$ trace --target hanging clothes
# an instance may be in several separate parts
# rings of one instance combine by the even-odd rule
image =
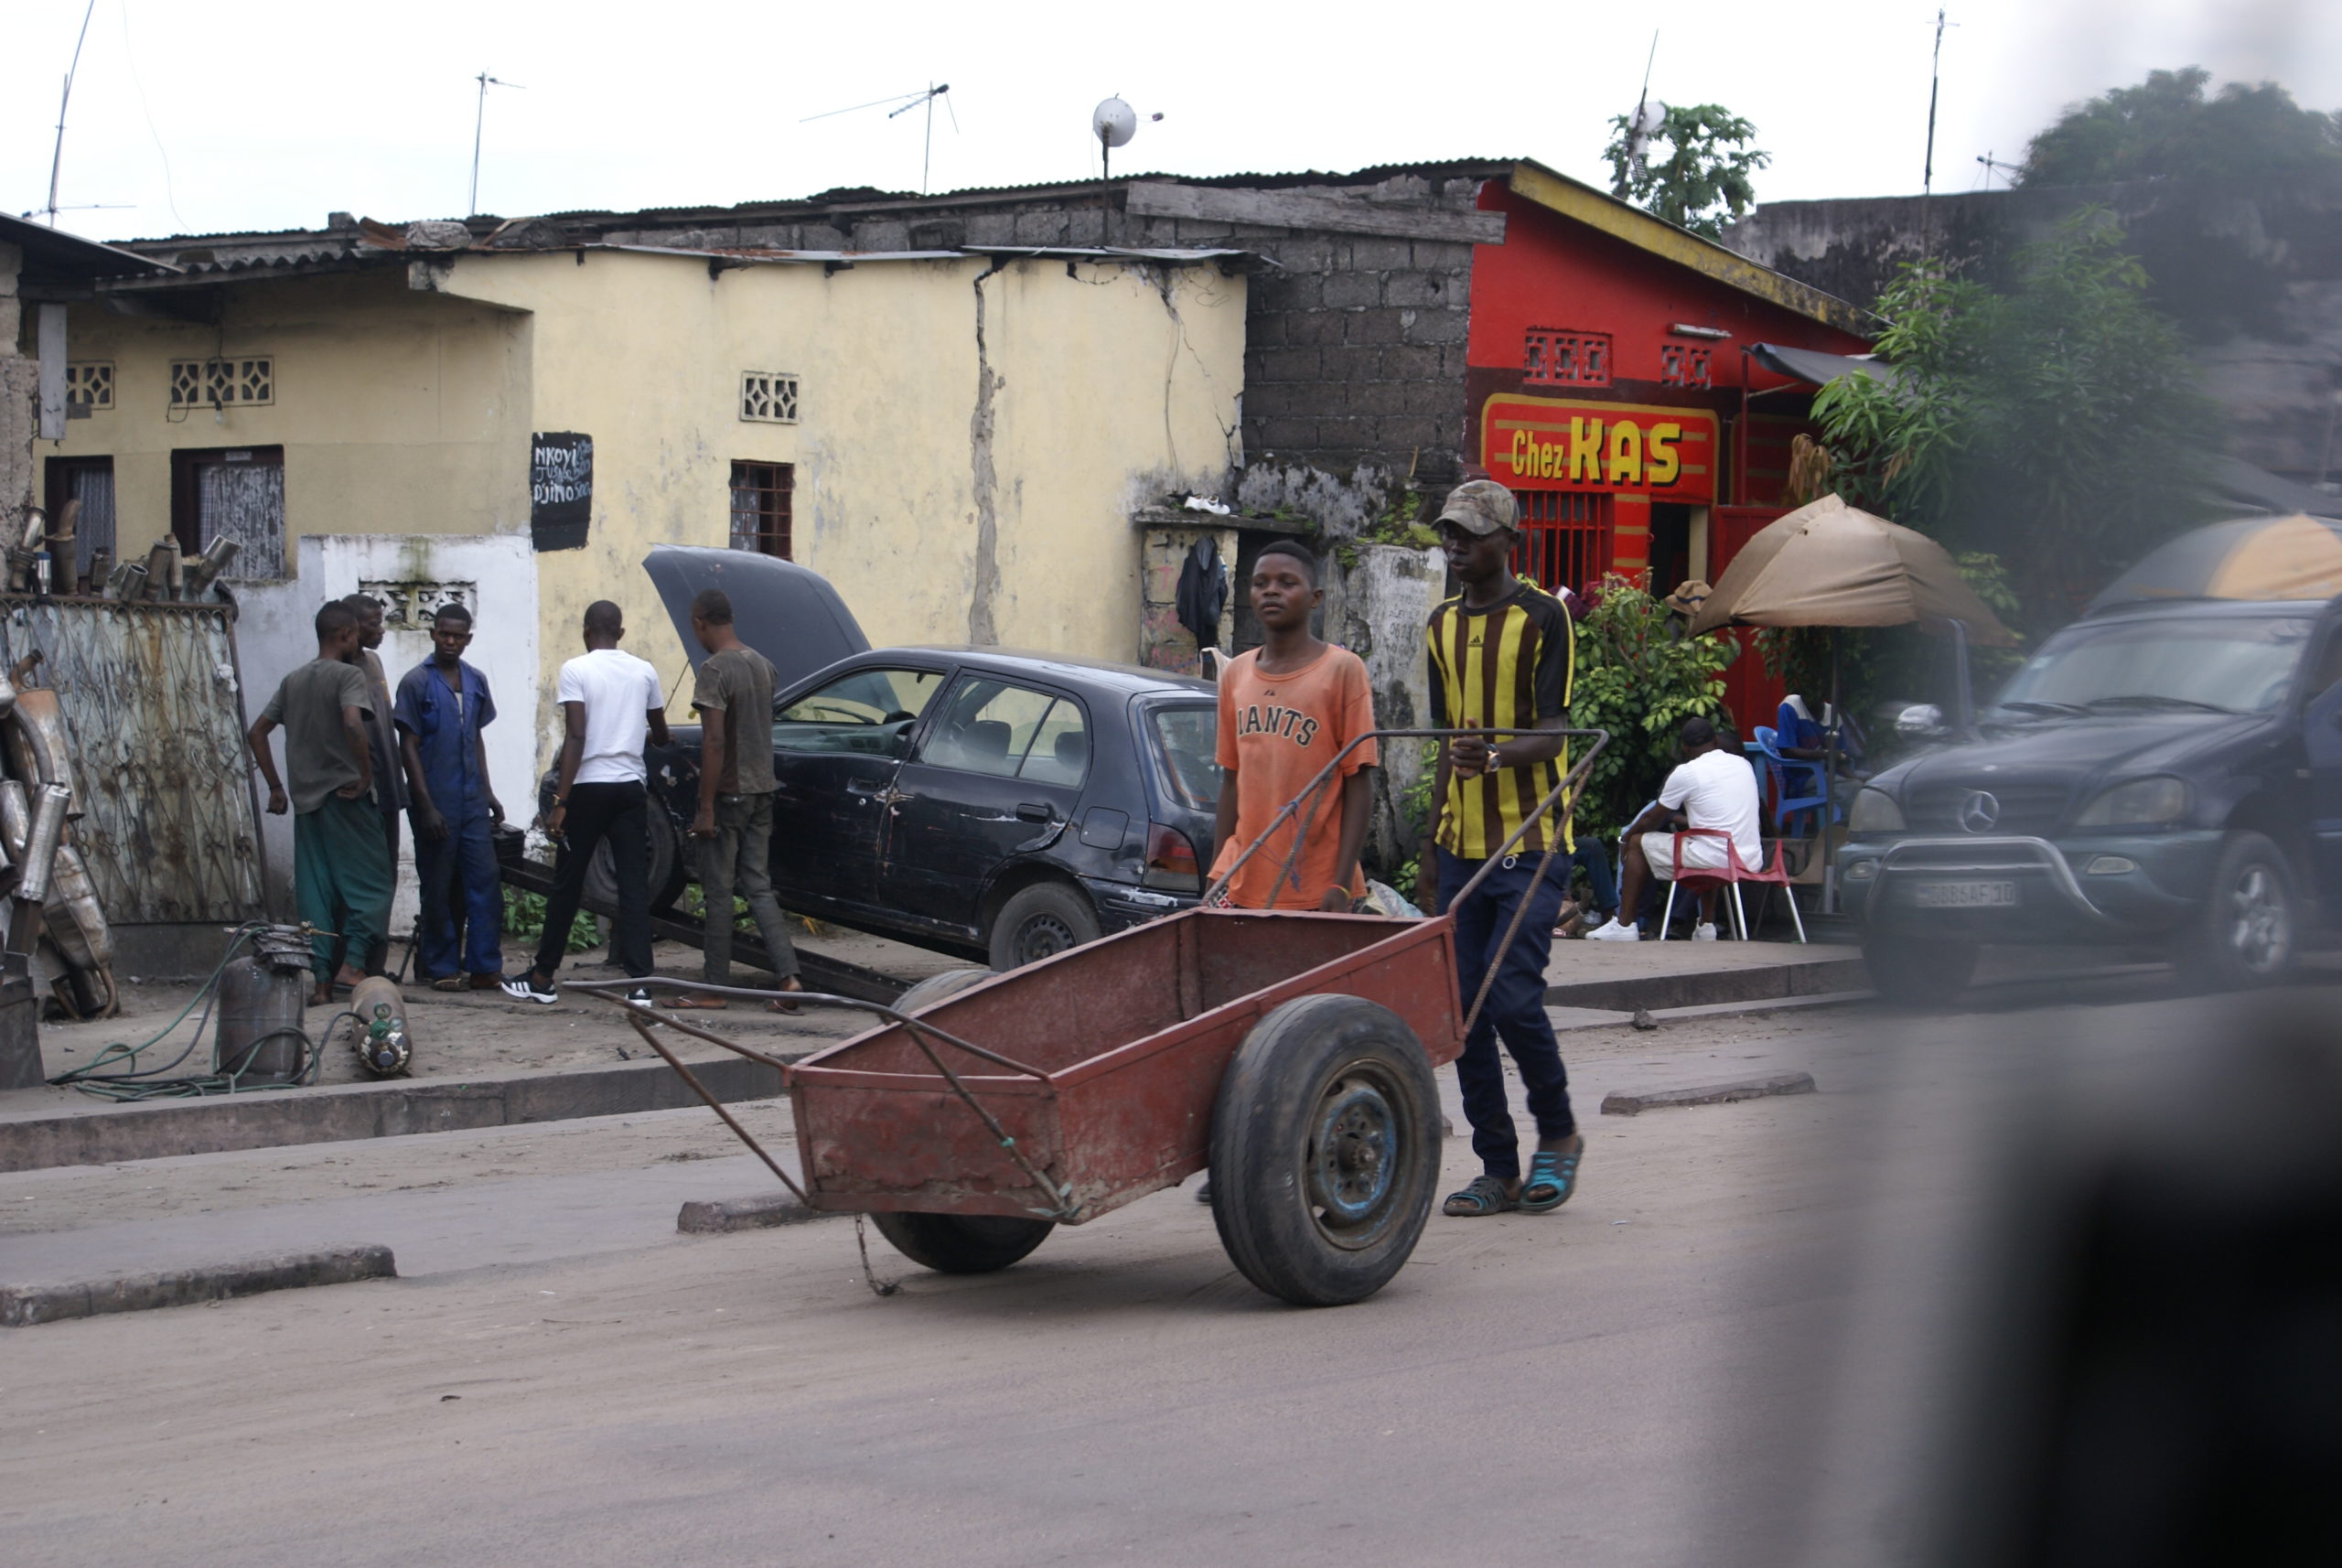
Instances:
[[[1219,623],[1229,595],[1228,570],[1219,558],[1217,537],[1208,534],[1198,539],[1183,563],[1174,602],[1177,620],[1195,637],[1198,650],[1218,646]]]

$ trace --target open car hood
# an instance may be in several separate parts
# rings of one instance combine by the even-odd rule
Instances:
[[[786,690],[805,676],[871,647],[865,636],[833,586],[817,573],[790,561],[739,550],[661,544],[652,547],[642,565],[658,591],[694,672],[707,655],[691,633],[690,606],[700,591],[721,588],[730,598],[737,638],[773,662],[778,674],[776,690]]]

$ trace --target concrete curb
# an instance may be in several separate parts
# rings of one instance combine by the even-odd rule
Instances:
[[[1604,1100],[1600,1108],[1602,1114],[1634,1115],[1649,1110],[1724,1103],[1757,1098],[1817,1092],[1817,1087],[1810,1074],[1799,1072],[1754,1079],[1637,1094],[1612,1093]]]
[[[513,1073],[453,1080],[397,1080],[31,1113],[0,1121],[0,1172],[125,1162],[177,1155],[483,1128],[687,1107],[701,1103],[687,1085],[661,1061],[652,1059],[589,1069]],[[771,1098],[782,1092],[779,1072],[762,1064],[729,1056],[689,1065],[712,1093],[725,1102]]]
[[[371,1244],[311,1252],[269,1255],[185,1269],[103,1276],[91,1281],[0,1286],[0,1326],[24,1326],[47,1322],[216,1301],[275,1290],[397,1277],[392,1252],[386,1245]]]
[[[1859,957],[1813,959],[1798,962],[1724,968],[1676,974],[1548,985],[1545,1005],[1620,1012],[1668,1010],[1699,1005],[1774,1000],[1868,989],[1868,972]]]
[[[843,1213],[811,1209],[793,1195],[784,1191],[729,1200],[688,1201],[681,1206],[676,1225],[679,1232],[696,1234],[717,1234],[796,1224],[823,1219],[847,1217]]]

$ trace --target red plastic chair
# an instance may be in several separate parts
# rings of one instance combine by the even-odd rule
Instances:
[[[1783,888],[1801,945],[1807,940],[1781,853],[1781,841],[1774,840],[1769,868],[1750,869],[1741,865],[1730,835],[1722,830],[1685,828],[1671,836],[1671,879],[1657,940],[1664,941],[1678,887],[1698,895],[1726,886],[1731,888],[1735,931],[1740,940],[1748,940],[1748,929],[1739,887],[1743,882]],[[1725,868],[1697,868],[1687,871],[1681,864],[1682,841],[1695,835],[1723,840],[1727,865]]]

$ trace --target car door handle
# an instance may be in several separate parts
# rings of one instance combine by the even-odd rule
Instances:
[[[1046,823],[1054,820],[1054,812],[1047,803],[1025,802],[1017,805],[1015,814],[1019,820],[1037,823]]]
[[[881,779],[849,779],[843,786],[847,793],[866,797],[878,795],[887,788],[887,781]]]

